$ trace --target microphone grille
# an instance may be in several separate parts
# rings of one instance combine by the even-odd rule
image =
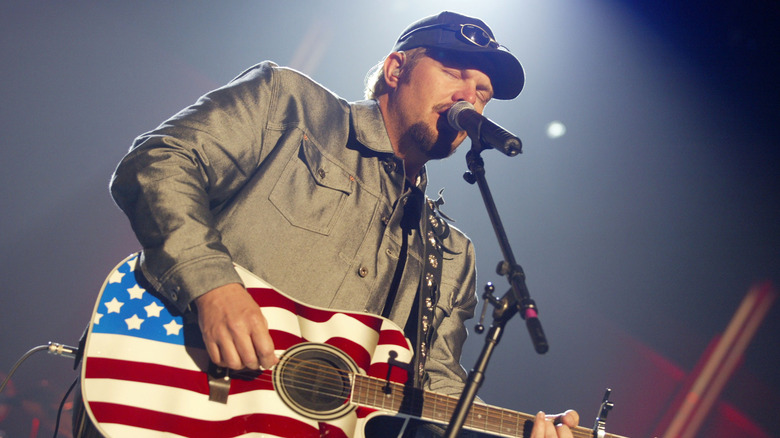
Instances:
[[[459,114],[465,110],[471,110],[476,111],[473,105],[466,101],[457,101],[448,111],[447,118],[449,123],[452,128],[458,131],[464,131],[465,129],[459,125],[458,118]]]

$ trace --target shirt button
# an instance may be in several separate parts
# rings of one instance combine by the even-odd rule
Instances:
[[[320,168],[317,172],[318,176],[323,179],[325,178],[326,174],[327,173],[323,170],[325,169]]]
[[[382,216],[381,221],[384,226],[387,226],[389,222],[390,218],[386,216]]]
[[[171,299],[174,301],[178,301],[179,297],[179,293],[182,292],[182,287],[178,285],[175,285],[170,292]]]
[[[368,270],[366,267],[362,266],[358,271],[358,275],[361,277],[366,277],[368,274]]]

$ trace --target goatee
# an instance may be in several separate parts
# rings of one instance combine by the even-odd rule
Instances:
[[[451,155],[453,151],[452,144],[458,133],[448,125],[445,118],[442,117],[437,124],[438,130],[438,134],[428,125],[423,122],[418,122],[410,126],[406,132],[406,136],[429,160],[434,159],[442,159]]]

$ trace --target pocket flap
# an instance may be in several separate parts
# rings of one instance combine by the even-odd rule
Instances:
[[[302,147],[306,162],[312,177],[318,185],[341,191],[348,194],[352,193],[354,178],[337,164],[329,158],[321,151],[319,146],[306,135],[303,136]]]

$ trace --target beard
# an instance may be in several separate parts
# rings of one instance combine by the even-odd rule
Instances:
[[[440,117],[437,123],[438,133],[424,122],[418,122],[411,125],[406,131],[404,136],[413,144],[429,159],[442,159],[448,157],[454,152],[453,143],[458,133],[450,127],[445,117]]]

